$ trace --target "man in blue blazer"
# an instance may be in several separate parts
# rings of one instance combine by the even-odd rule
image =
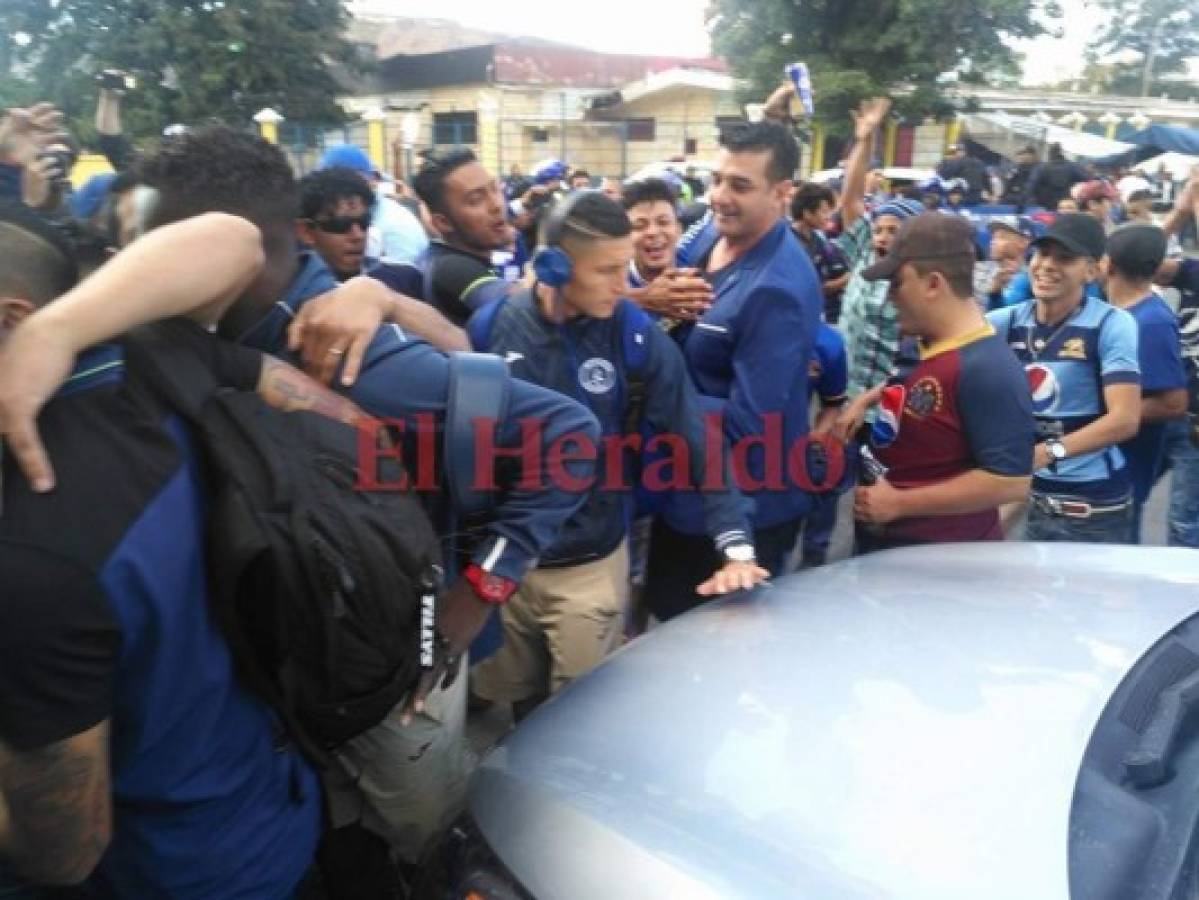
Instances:
[[[822,296],[820,284],[809,258],[790,231],[784,216],[793,174],[798,164],[798,147],[791,133],[780,123],[741,124],[724,131],[713,181],[710,217],[691,234],[680,252],[679,265],[698,268],[713,287],[714,305],[696,321],[675,329],[706,414],[718,414],[733,451],[733,466],[742,491],[754,501],[752,523],[758,563],[776,575],[783,572],[803,517],[811,510],[810,482],[804,468],[804,441],[809,429],[808,367],[820,323]],[[699,602],[694,590],[703,573],[720,565],[703,530],[704,520],[698,492],[673,490],[664,496],[662,510],[653,532],[646,596],[651,609],[659,619],[670,618]]]

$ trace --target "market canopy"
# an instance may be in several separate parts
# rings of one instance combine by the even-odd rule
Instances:
[[[1199,156],[1199,130],[1180,126],[1152,125],[1151,126],[1126,137],[1125,141],[1132,146],[1125,150],[1111,155],[1098,161],[1105,165],[1130,165],[1168,153],[1175,153],[1187,156]]]
[[[1001,112],[970,113],[962,117],[965,130],[971,140],[996,153],[1010,159],[1021,148],[1030,144],[1038,145],[1042,150],[1050,144],[1059,144],[1066,156],[1073,159],[1099,160],[1106,157],[1124,153],[1134,149],[1132,144],[1108,139],[1102,136],[1043,122],[1031,117],[1014,116]]]

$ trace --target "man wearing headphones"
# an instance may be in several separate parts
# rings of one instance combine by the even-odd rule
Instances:
[[[705,431],[698,399],[678,347],[639,307],[624,298],[632,251],[631,226],[623,208],[599,191],[581,191],[560,202],[544,225],[543,246],[534,259],[535,284],[477,311],[467,326],[474,349],[504,355],[514,375],[572,397],[590,409],[602,423],[599,447],[573,447],[563,455],[596,457],[600,482],[576,486],[590,495],[534,569],[528,572],[502,613],[504,645],[474,670],[471,689],[488,700],[511,702],[518,717],[597,663],[619,643],[628,592],[627,528],[629,508],[626,448],[635,454],[645,428],[660,433],[648,442],[651,450],[660,445],[670,459],[648,463],[642,480],[668,490],[699,486],[706,529],[722,559],[721,567],[697,588],[705,597],[751,587],[768,575],[757,564],[749,533],[747,504],[734,485],[727,454],[707,467]],[[723,437],[716,425],[716,447],[723,447]]]

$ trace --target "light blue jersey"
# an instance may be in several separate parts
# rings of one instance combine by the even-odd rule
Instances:
[[[1035,320],[1035,300],[988,313],[988,318],[1026,368],[1036,417],[1038,440],[1064,436],[1085,427],[1106,412],[1102,388],[1112,384],[1141,384],[1138,356],[1138,334],[1136,322],[1130,314],[1093,297],[1085,297],[1081,306],[1062,323],[1044,326]],[[1058,463],[1056,473],[1043,468],[1034,474],[1033,489],[1039,492],[1080,496],[1097,502],[1125,498],[1130,484],[1125,459],[1116,445],[1070,458]]]

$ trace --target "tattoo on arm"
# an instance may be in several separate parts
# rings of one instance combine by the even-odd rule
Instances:
[[[330,390],[291,366],[271,357],[265,357],[257,389],[258,394],[272,406],[287,411],[310,411],[344,423],[353,425],[366,416],[361,409],[350,400]]]
[[[0,856],[22,875],[37,884],[75,884],[86,878],[95,868],[111,837],[111,808],[107,720],[85,732],[49,746],[28,752],[17,752],[0,744],[0,786],[8,817],[0,834]]]

